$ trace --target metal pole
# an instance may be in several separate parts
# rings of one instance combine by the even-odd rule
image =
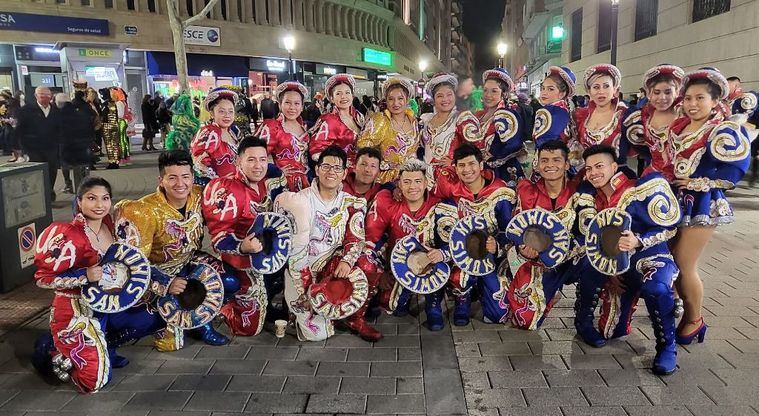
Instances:
[[[616,1],[612,1],[611,17],[612,22],[610,42],[611,50],[610,52],[611,56],[610,60],[612,65],[616,66],[617,54],[617,37],[618,15],[618,4]]]

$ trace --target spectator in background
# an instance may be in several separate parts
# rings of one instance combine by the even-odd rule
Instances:
[[[729,101],[733,100],[742,94],[741,79],[736,76],[732,76],[727,79],[729,87],[729,95],[727,99]]]
[[[359,97],[354,96],[352,101],[352,105],[356,111],[360,113],[364,116],[366,116],[367,112],[367,107],[363,105],[362,101],[357,98]]]
[[[279,113],[279,107],[276,102],[269,98],[265,98],[261,103],[261,115],[263,120],[271,119],[276,118]]]
[[[52,105],[52,94],[49,88],[39,85],[35,90],[35,101],[20,108],[16,133],[22,149],[28,156],[30,161],[37,162],[45,162],[48,166],[48,173],[51,186],[51,199],[55,202],[56,195],[54,190],[59,164],[59,147],[61,126],[59,120],[59,110]]]
[[[171,121],[172,115],[167,106],[165,101],[161,99],[157,104],[156,116],[158,124],[160,130],[162,146],[165,148],[165,139],[168,134],[170,130]]]
[[[142,151],[155,150],[153,142],[156,133],[159,129],[159,125],[157,120],[154,101],[150,95],[146,94],[143,99],[141,104],[142,122],[144,126],[142,133],[143,140],[142,147]]]
[[[259,123],[260,113],[258,103],[256,99],[252,99],[250,100],[251,108],[251,119],[253,123],[256,130],[257,130]]]
[[[306,123],[307,130],[310,130],[316,123],[321,115],[321,112],[317,106],[316,102],[308,102],[304,104],[304,109],[302,115],[305,125]]]
[[[459,82],[457,91],[456,92],[456,108],[460,111],[472,111],[473,105],[471,98],[472,91],[474,90],[474,83],[472,77],[468,75],[459,75],[458,78]]]
[[[19,98],[17,98],[21,93],[11,94],[10,90],[5,89],[0,94],[0,138],[2,138],[3,150],[8,154],[12,154],[12,158],[7,162],[24,162],[29,160],[24,156],[17,138],[15,130],[19,110],[21,106]]]
[[[363,105],[366,109],[367,113],[376,112],[376,109],[375,109],[373,104],[371,98],[366,95],[362,95],[362,103]]]
[[[57,94],[56,99],[56,105],[60,110],[59,114],[61,125],[66,127],[61,130],[61,160],[63,168],[63,174],[66,185],[64,192],[73,194],[85,177],[89,176],[89,167],[92,163],[93,157],[91,146],[95,138],[94,120],[96,116],[84,98],[85,91],[77,91],[72,102],[66,94]],[[73,183],[70,177],[70,171],[73,171]]]

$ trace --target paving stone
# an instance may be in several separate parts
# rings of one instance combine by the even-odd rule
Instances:
[[[425,367],[424,370],[426,409],[428,414],[442,415],[443,414],[466,414],[467,411],[463,388],[458,370],[445,368],[433,369]],[[439,382],[444,379],[446,382]]]
[[[631,340],[629,336],[624,340],[611,340],[602,348],[596,348],[579,341],[577,343],[580,348],[585,354],[594,355],[621,354],[635,354],[639,351],[634,350],[629,343]],[[645,341],[646,346],[653,348],[649,340]]]
[[[692,414],[685,405],[680,406],[624,406],[625,411],[631,416],[658,416],[662,415],[673,416],[691,416]]]
[[[554,388],[532,388],[522,389],[526,401],[528,405],[549,406],[587,406],[587,402],[578,388],[570,387],[558,387]]]
[[[111,389],[114,391],[158,391],[167,390],[177,377],[176,375],[128,375]]]
[[[271,332],[264,331],[255,336],[245,337],[236,337],[234,342],[246,345],[258,345],[269,346],[281,343],[281,341],[288,340],[291,342],[297,342],[297,338],[293,336],[286,336],[280,340]]]
[[[301,413],[305,412],[308,395],[302,394],[283,394],[261,393],[252,393],[245,407],[245,412],[266,413]]]
[[[564,416],[628,416],[624,409],[619,406],[615,407],[611,406],[607,407],[568,407],[562,406],[562,409]]]
[[[195,360],[187,361],[181,360],[167,361],[157,370],[156,374],[207,374],[213,365],[214,366],[215,360]],[[233,362],[237,362],[235,359]]]
[[[35,373],[8,373],[4,374],[0,374],[0,390],[57,390],[66,385],[53,376],[45,378]],[[113,380],[106,386],[110,386],[115,381]]]
[[[217,360],[210,372],[210,374],[226,375],[249,374],[256,375],[260,374],[265,365],[270,365],[276,361],[269,361],[268,364],[264,361],[244,360]]]
[[[309,413],[322,413],[331,412],[353,414],[363,414],[366,406],[366,395],[348,394],[333,395],[321,394],[312,394],[309,398],[306,410]]]
[[[249,350],[252,347],[245,345],[227,345],[221,348],[216,346],[205,346],[199,351],[195,358],[198,359],[243,359],[247,355]]]
[[[326,340],[326,346],[329,347],[358,348],[372,348],[372,343],[367,342],[356,336],[351,334],[336,334]],[[393,346],[384,343],[385,338],[384,338],[378,342],[378,346],[384,346],[389,347]]]
[[[476,409],[503,408],[515,406],[520,407],[526,406],[524,397],[520,389],[489,389],[487,390],[477,390],[465,392],[466,402],[469,409],[475,408]]]
[[[620,364],[610,355],[607,356],[603,355],[579,355],[563,356],[565,362],[570,369],[610,369],[621,368]]]
[[[208,416],[212,414],[210,411],[192,411],[194,412],[186,411],[173,411],[155,410],[149,412],[149,416]],[[225,413],[227,412],[212,412],[214,414],[218,414]]]
[[[270,376],[248,375],[234,375],[226,389],[226,391],[238,391],[264,393],[277,393],[281,391],[285,382],[285,376]]]
[[[337,394],[340,383],[340,377],[324,377],[302,376],[288,376],[283,391],[285,393],[293,393],[314,394],[318,393],[325,394]]]
[[[363,348],[349,348],[347,361],[351,362],[360,361],[388,361],[393,362],[397,361],[397,349],[391,348],[375,348],[371,349]]]
[[[481,357],[482,355],[479,348],[478,344],[457,344],[455,350],[456,348],[456,353],[457,357]]]
[[[150,391],[148,392],[136,392],[132,398],[124,405],[124,410],[181,410],[192,396],[193,392],[168,392]]]
[[[244,409],[250,393],[242,392],[197,391],[183,409],[191,411],[219,411],[240,412]]]
[[[472,331],[470,332],[457,332],[453,333],[453,337],[454,343],[458,344],[469,343],[480,343],[493,342],[500,343],[502,342],[497,332],[493,331]]]
[[[251,346],[246,359],[253,360],[264,360],[275,361],[279,360],[288,361],[293,361],[299,353],[300,349],[299,347],[285,347],[279,346],[275,347],[271,346]]]
[[[397,334],[400,335],[416,335],[420,333],[419,329],[420,329],[419,325],[417,324],[412,324],[405,323],[401,324],[397,324]]]
[[[372,362],[370,374],[373,377],[418,377],[422,376],[422,367],[421,362],[416,362],[411,361],[407,362],[398,362],[394,363],[390,362]]]
[[[504,342],[502,343],[487,343],[479,344],[479,347],[482,357],[494,356],[526,355],[534,355],[527,342]],[[464,344],[468,346],[472,344]]]
[[[422,351],[418,348],[397,348],[398,361],[422,361]]]
[[[301,375],[306,376],[311,375],[311,376],[315,375],[317,367],[317,363],[312,361],[269,361],[264,369],[263,374],[266,375]]]
[[[173,391],[183,390],[202,391],[224,391],[226,387],[229,383],[232,377],[228,375],[181,375],[176,377],[176,379],[169,389]]]
[[[512,356],[508,358],[515,370],[532,370],[555,369],[565,369],[567,368],[561,357],[557,355],[547,355],[543,356]]]
[[[376,347],[387,348],[405,348],[418,347],[420,343],[420,335],[392,335],[390,336],[386,336],[375,344]]]
[[[340,394],[371,394],[375,395],[384,394],[395,394],[396,390],[396,378],[368,377],[343,377],[340,383]]]
[[[348,354],[348,349],[344,348],[303,348],[298,352],[296,360],[301,361],[338,362],[345,362]],[[367,349],[357,349],[357,351],[364,351]]]
[[[54,411],[62,409],[68,402],[78,395],[73,391],[65,392],[43,391],[22,391],[17,394],[15,390],[0,393],[0,401],[5,401],[5,403],[0,409],[4,411]]]
[[[400,377],[394,380],[398,381],[397,382],[396,387],[396,391],[398,395],[405,394],[424,394],[424,385],[423,378],[407,377]]]
[[[491,387],[487,372],[467,372],[465,373],[461,373],[462,380],[465,391],[470,391],[470,389],[490,389]]]
[[[653,374],[650,370],[638,369],[631,369],[599,369],[598,372],[608,386],[663,386],[664,384],[660,377]]]
[[[368,377],[369,375],[370,362],[330,362],[328,363],[320,363],[317,372],[317,376],[343,376]]]
[[[543,370],[542,372],[549,387],[571,387],[594,386],[603,386],[604,382],[596,370],[581,369],[569,370],[553,369],[555,370]]]
[[[114,369],[114,374],[125,375],[131,374],[146,375],[155,374],[159,368],[161,368],[166,362],[172,360],[155,360],[141,359],[131,363],[127,366],[120,369]],[[186,360],[174,360],[177,361],[188,361]]]
[[[425,406],[424,395],[420,394],[408,394],[406,395],[391,396],[371,395],[367,395],[366,410],[366,414],[389,413],[399,414],[418,413],[425,413]]]
[[[677,385],[664,387],[658,386],[644,386],[640,387],[651,402],[655,405],[665,405],[675,403],[687,405],[691,404],[696,405],[710,405],[714,403],[706,396],[702,390],[691,386]]]
[[[680,368],[675,373],[668,376],[663,376],[659,378],[667,385],[680,385],[703,386],[710,385],[723,386],[726,384],[710,370],[695,368]],[[758,376],[755,380],[759,380]]]
[[[721,368],[737,368],[744,369],[748,368],[755,369],[759,369],[759,354],[755,353],[749,353],[745,354],[737,353],[732,354],[722,354],[720,357],[729,363],[731,365]]]
[[[528,344],[533,355],[581,355],[585,353],[580,347],[578,342],[574,341],[532,341]]]
[[[748,406],[735,406],[713,405],[688,405],[687,408],[696,416],[754,416],[759,415],[757,411]]]
[[[650,405],[650,403],[638,387],[627,386],[619,387],[595,386],[582,386],[581,389],[592,406],[610,406],[624,405],[639,406]]]
[[[493,371],[487,373],[492,388],[516,388],[539,387],[548,387],[545,379],[542,373],[538,370],[526,370],[522,371]]]
[[[70,411],[83,413],[96,412],[102,412],[115,411],[120,409],[130,400],[134,393],[130,392],[111,392],[106,394],[88,395],[79,395],[75,397],[62,408],[63,411]]]
[[[524,408],[520,407],[516,407],[498,408],[500,416],[563,416],[562,410],[558,407],[534,407],[529,407]]]
[[[513,369],[509,360],[507,357],[478,357],[476,358],[459,358],[459,365],[461,372],[479,372],[494,371],[511,370]]]
[[[547,334],[547,330],[528,331],[512,328],[501,326],[497,328],[499,336],[503,342],[523,342],[545,340],[550,340]]]

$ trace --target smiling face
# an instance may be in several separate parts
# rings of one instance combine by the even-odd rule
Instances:
[[[407,171],[400,174],[398,185],[405,200],[410,203],[416,203],[423,200],[425,195],[425,191],[427,186],[426,178],[424,172],[418,171]]]
[[[402,87],[391,87],[388,91],[386,96],[387,108],[390,113],[395,115],[403,113],[407,107],[408,102],[408,98],[405,91]]]
[[[370,185],[374,183],[380,171],[380,161],[377,159],[366,154],[363,154],[357,159],[354,171],[356,181],[365,185]]]
[[[489,79],[484,83],[483,88],[483,94],[482,98],[483,104],[486,109],[491,109],[497,107],[500,102],[503,98],[504,92],[499,82],[495,80]]]
[[[179,205],[184,205],[189,197],[192,187],[194,179],[192,169],[190,165],[176,165],[164,167],[163,172],[159,177],[159,186],[164,192],[169,201],[174,201]]]
[[[566,91],[561,91],[559,83],[552,77],[546,77],[541,84],[539,100],[542,105],[545,105],[553,103],[565,98],[567,94],[566,95]]]
[[[77,204],[80,211],[86,219],[93,220],[101,220],[110,212],[111,206],[111,196],[107,189],[103,186],[94,186],[85,192],[80,199],[77,200]]]
[[[282,94],[280,98],[280,107],[282,112],[284,116],[287,120],[295,120],[301,115],[303,108],[303,101],[301,96],[299,92],[295,91],[287,91]]]
[[[445,112],[443,113],[451,112],[454,108],[456,103],[456,99],[454,91],[452,85],[445,84],[437,87],[434,92],[434,107],[436,112]]]
[[[668,111],[674,103],[676,95],[676,84],[672,81],[662,81],[657,83],[647,90],[647,97],[656,110],[661,112]]]
[[[567,158],[561,150],[550,150],[546,149],[539,152],[537,170],[541,177],[548,181],[552,181],[562,179],[566,174],[570,166]]]
[[[709,91],[708,86],[703,84],[692,84],[686,90],[683,99],[683,112],[693,121],[700,122],[708,119],[711,115],[712,110],[714,110],[718,104],[717,100],[713,98]]]
[[[346,175],[346,170],[341,159],[335,156],[325,156],[321,164],[317,166],[317,174],[319,186],[322,189],[326,191],[333,191],[342,187],[342,183]]]
[[[618,166],[611,155],[604,153],[590,155],[585,161],[586,171],[586,179],[597,189],[603,188],[607,184],[617,171]]]
[[[212,108],[212,113],[214,122],[223,128],[229,128],[233,124],[235,115],[235,109],[232,100],[222,99]]]
[[[591,79],[589,92],[590,98],[598,107],[603,107],[609,105],[614,98],[617,97],[617,89],[611,76],[604,74],[596,75]]]
[[[332,88],[331,102],[339,109],[344,110],[349,109],[352,105],[353,96],[351,88],[347,85],[342,83]]]
[[[263,180],[267,172],[268,166],[268,154],[266,148],[261,146],[247,147],[244,152],[238,156],[237,160],[238,166],[250,183],[255,184]]]
[[[483,163],[478,161],[475,156],[468,156],[455,162],[455,169],[458,176],[463,183],[468,186],[468,185],[473,184],[478,181],[481,176],[481,173],[483,169]]]

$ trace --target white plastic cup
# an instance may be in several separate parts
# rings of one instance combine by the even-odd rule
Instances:
[[[286,328],[288,323],[288,321],[284,320],[276,320],[275,323],[275,334],[277,338],[283,338],[285,335]]]

